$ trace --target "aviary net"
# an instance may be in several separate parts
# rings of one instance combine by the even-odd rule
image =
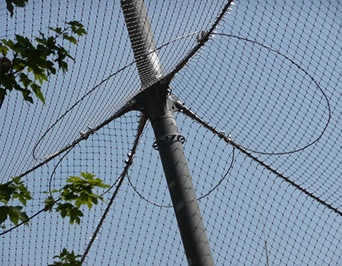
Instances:
[[[146,1],[145,3],[156,45],[151,54],[158,54],[164,78],[170,81],[170,94],[176,99],[175,114],[179,129],[185,140],[184,147],[214,259],[216,265],[338,265],[342,258],[342,85],[342,4],[338,1],[237,1],[234,6],[228,1],[181,0],[167,1]],[[16,33],[32,38],[40,33],[73,20],[80,21],[88,31],[75,47],[66,45],[76,60],[70,63],[68,72],[58,74],[42,86],[47,103],[26,104],[19,93],[10,92],[0,108],[0,182],[4,183],[18,175],[27,184],[33,199],[24,207],[29,217],[29,226],[5,222],[1,234],[0,265],[48,265],[65,248],[83,256],[85,265],[183,265],[187,262],[158,152],[154,148],[155,138],[149,122],[141,111],[131,107],[136,96],[154,82],[141,84],[120,1],[28,1],[25,8],[16,8],[12,18],[5,7],[0,7],[0,39],[13,39]],[[50,191],[64,187],[67,177],[90,171],[112,187],[103,192],[104,201],[90,209],[82,209],[84,215],[79,225],[71,224],[54,212],[44,212],[44,200]]]

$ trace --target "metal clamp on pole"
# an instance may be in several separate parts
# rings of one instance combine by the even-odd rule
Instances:
[[[154,142],[152,146],[155,150],[158,150],[158,146],[159,142],[173,142],[178,141],[183,144],[184,144],[185,140],[185,137],[179,134],[175,134],[173,135],[169,135],[161,137]]]

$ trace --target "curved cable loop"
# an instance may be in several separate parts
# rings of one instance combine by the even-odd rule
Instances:
[[[211,193],[217,189],[226,178],[231,171],[232,170],[235,159],[235,148],[233,145],[232,154],[232,159],[228,168],[226,172],[216,185],[213,187],[206,193],[198,198],[197,200],[200,200],[205,198],[211,194]]]
[[[129,185],[131,186],[133,190],[139,197],[140,198],[148,203],[153,205],[157,207],[164,208],[170,208],[174,206],[170,204],[165,205],[161,204],[160,204],[156,202],[150,200],[145,197],[136,187],[132,182],[131,179],[130,175],[127,174],[127,177]]]
[[[180,111],[189,117],[196,121],[209,130],[220,137],[227,143],[231,144],[233,146],[242,153],[259,164],[264,167],[272,173],[286,182],[290,185],[302,192],[307,196],[311,198],[321,204],[325,207],[334,212],[340,216],[342,216],[342,210],[340,210],[314,194],[292,180],[288,177],[280,173],[275,169],[258,158],[249,151],[242,146],[235,142],[228,136],[227,136],[203,120],[183,104],[179,100],[174,104],[176,104]]]
[[[181,70],[186,64],[200,49],[208,41],[210,36],[214,33],[214,31],[219,23],[230,9],[233,4],[234,0],[229,0],[222,10],[220,14],[215,21],[212,26],[208,31],[201,31],[199,37],[197,38],[198,44],[189,52],[187,56],[180,61],[180,63],[175,66],[173,71],[161,78],[156,82],[169,83],[177,72]],[[48,128],[44,133],[38,140],[32,152],[34,159],[38,160],[42,159],[36,156],[36,151],[38,146],[43,139],[53,127],[57,124],[70,112],[81,102],[93,92],[101,85],[113,77],[117,74],[136,63],[136,60],[121,68],[109,76],[91,89],[77,101]],[[185,34],[170,41],[160,46],[155,50],[159,50],[164,47],[179,40],[192,36],[200,32],[193,32],[191,33]],[[154,53],[156,51],[152,51],[148,54]],[[48,158],[54,155],[50,155],[46,157]],[[96,128],[90,131],[96,130],[97,126]],[[143,90],[144,88],[140,89]],[[150,85],[153,86],[153,84]]]
[[[70,149],[63,154],[63,155],[58,161],[54,167],[51,174],[50,174],[48,187],[48,191],[50,194],[51,196],[52,187],[51,189],[52,185],[52,181],[53,177],[55,174],[57,169],[64,159],[69,153],[72,149]]]
[[[41,158],[37,157],[36,152],[38,147],[41,142],[56,125],[69,113],[79,104],[89,96],[97,89],[103,84],[112,78],[116,75],[135,64],[136,60],[121,68],[115,72],[111,74],[106,78],[101,81],[87,92],[79,99],[69,108],[51,125],[45,131],[38,140],[33,149],[32,155],[35,160],[44,160],[49,158],[55,154],[61,152],[57,152],[51,155],[46,156],[45,158]],[[182,35],[163,44],[154,50],[150,51],[147,56],[154,53],[171,44],[183,39],[197,35],[198,31],[194,32]],[[94,127],[96,128],[91,129],[87,132],[81,134],[81,139],[85,139],[91,134],[92,134],[96,131],[98,127]],[[144,90],[146,88],[141,88],[140,91]],[[131,100],[126,104],[129,105]],[[64,150],[64,148],[60,150]]]
[[[245,147],[241,145],[238,145],[242,148],[250,152],[258,154],[267,155],[285,155],[299,152],[304,150],[316,143],[320,140],[326,131],[330,123],[331,117],[331,109],[330,102],[326,94],[320,86],[318,82],[302,67],[292,59],[278,50],[263,44],[257,41],[253,40],[243,37],[235,35],[220,33],[213,33],[213,35],[222,36],[228,37],[254,44],[260,46],[281,56],[295,66],[307,76],[314,83],[316,87],[321,93],[326,103],[328,111],[328,116],[325,124],[323,128],[318,137],[304,146],[293,150],[280,152],[263,152]]]
[[[60,155],[65,152],[69,152],[68,150],[73,148],[82,141],[86,139],[91,135],[117,118],[121,117],[123,115],[132,110],[134,110],[134,103],[130,102],[120,110],[103,122],[96,127],[84,134],[79,138],[75,140],[71,143],[63,148],[57,152],[49,156],[44,160],[38,164],[19,175],[16,177],[21,178],[23,177],[44,165],[53,159],[57,156]]]
[[[78,100],[68,109],[50,126],[47,129],[43,134],[38,140],[34,147],[33,151],[32,152],[33,159],[40,160],[45,158],[38,158],[36,155],[36,150],[40,143],[54,126],[56,125],[70,112],[81,102],[99,87],[117,74],[121,72],[135,63],[133,62],[132,62],[110,75],[105,79],[91,89],[84,95]],[[97,127],[95,128],[88,131],[89,132],[90,132],[94,131]],[[46,157],[49,158],[49,156]],[[83,137],[82,135],[81,138]]]
[[[230,162],[230,164],[227,170],[217,183],[207,192],[197,198],[198,201],[207,197],[216,190],[227,177],[231,171],[232,170],[235,159],[235,147],[233,147],[232,158]],[[170,208],[174,206],[170,204],[168,204],[166,205],[158,203],[154,201],[152,201],[145,197],[136,187],[132,182],[131,179],[130,175],[127,174],[127,177],[129,184],[137,195],[143,200],[150,204],[151,204],[157,207],[164,208]]]
[[[100,124],[68,145],[56,152],[50,155],[43,159],[43,161],[18,176],[19,178],[23,177],[49,162],[51,160],[64,152],[72,149],[75,145],[79,143],[83,140],[88,138],[90,134],[92,134],[115,119],[126,113],[134,109],[131,102],[130,102],[120,110]],[[213,33],[216,27],[230,8],[234,1],[230,0],[224,7],[222,11],[212,26],[209,31],[205,32],[198,41],[199,42],[177,66],[167,75],[160,79],[165,82],[170,82],[174,75],[183,68],[186,64],[200,49],[208,40],[210,35]],[[113,77],[127,68],[133,65],[135,62],[135,61],[123,67],[109,76],[91,89],[77,101],[62,115],[50,126],[38,140],[32,152],[33,158],[37,160],[42,160],[36,156],[36,150],[39,144],[42,140],[54,126],[66,116],[74,108],[94,91],[101,85]],[[1,236],[11,231],[29,221],[41,213],[45,211],[45,208],[39,211],[35,214],[31,216],[28,220],[21,223],[9,229],[4,232],[0,233]],[[176,41],[177,41],[199,33],[197,32],[187,34],[183,35],[173,40],[168,42],[157,48],[157,50],[162,48]],[[114,187],[118,180],[120,180],[118,186],[121,186],[123,178],[119,179],[103,194],[107,193]],[[86,254],[82,257],[83,261],[86,255]],[[56,202],[60,200],[61,199],[57,199]],[[151,51],[152,53],[156,51]]]
[[[126,165],[123,172],[125,171],[126,167],[131,165],[133,160],[134,154],[136,150],[137,146],[136,142],[137,141],[139,140],[147,120],[145,116],[143,116],[139,122],[138,132],[136,141],[135,140],[134,145],[131,153],[129,154],[133,154],[128,158],[129,162],[128,164],[126,160]],[[0,236],[4,235],[25,224],[42,213],[45,212],[45,207],[40,210],[28,218],[27,220],[23,221],[16,225],[0,233]],[[58,166],[62,161],[65,157],[72,149],[77,143],[74,146],[69,149],[57,163],[57,164],[54,168],[52,174],[50,175],[49,186],[49,193],[51,190],[51,183],[52,177],[54,174]],[[103,195],[109,192],[117,183],[121,181],[122,175],[122,173],[115,181],[110,188],[109,188],[104,192],[100,195]],[[22,177],[35,170],[53,158],[49,158],[48,160],[35,167],[34,169],[31,169],[24,174],[18,177]],[[59,198],[54,201],[54,204],[61,200],[61,198]]]

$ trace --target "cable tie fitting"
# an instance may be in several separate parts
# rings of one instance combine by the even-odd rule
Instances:
[[[185,137],[179,134],[175,134],[173,135],[167,135],[160,138],[155,141],[152,146],[155,150],[157,150],[159,149],[158,146],[160,142],[181,142],[183,145],[185,141]]]

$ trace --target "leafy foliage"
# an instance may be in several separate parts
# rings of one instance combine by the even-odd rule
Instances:
[[[14,6],[20,7],[24,7],[28,1],[29,0],[6,0],[7,8],[7,9],[10,13],[11,16],[13,16],[14,12]]]
[[[59,261],[55,261],[53,264],[49,264],[49,266],[79,266],[81,265],[81,261],[77,258],[79,258],[82,256],[80,255],[75,255],[74,251],[68,252],[68,250],[64,248],[60,254],[53,257],[55,259],[59,259]]]
[[[16,90],[21,92],[25,101],[33,103],[32,92],[42,102],[45,104],[45,99],[40,87],[44,81],[48,81],[48,76],[56,74],[57,68],[65,72],[68,70],[68,59],[75,60],[70,54],[59,42],[64,40],[77,45],[77,37],[85,35],[86,31],[82,24],[76,21],[71,21],[66,23],[65,28],[58,27],[56,28],[49,27],[49,30],[53,32],[54,36],[46,36],[41,32],[35,39],[35,45],[26,37],[19,35],[15,35],[15,40],[0,40],[0,108],[8,92]],[[63,218],[67,216],[70,218],[70,223],[80,223],[80,219],[83,215],[80,209],[81,205],[85,205],[89,208],[98,203],[98,200],[103,200],[102,196],[93,193],[92,191],[95,187],[108,188],[109,186],[104,184],[100,178],[95,178],[93,174],[81,172],[81,177],[73,176],[66,180],[68,184],[61,189],[53,192],[59,192],[61,197],[56,201],[51,195],[45,201],[45,210],[50,212],[57,203],[56,211],[60,213]],[[0,227],[9,218],[12,223],[16,225],[21,221],[28,225],[29,218],[22,208],[26,205],[27,201],[32,199],[30,192],[20,178],[13,178],[11,181],[4,184],[0,184],[0,204]],[[64,248],[60,254],[53,257],[59,260],[50,265],[71,265],[76,266],[81,265],[80,255],[75,255],[74,251],[70,252]],[[12,17],[14,13],[14,7],[24,7],[29,0],[6,0],[7,9]],[[12,200],[18,200],[23,206],[7,205]]]
[[[22,211],[23,207],[21,206],[0,206],[0,224],[3,223],[9,216],[10,221],[14,224],[16,225],[20,222],[18,221],[23,221],[27,226],[28,224],[28,219],[29,219],[26,213],[27,212]],[[4,228],[4,226],[0,226],[3,228]]]
[[[16,225],[21,221],[27,224],[28,218],[27,214],[22,210],[24,206],[16,206],[8,205],[9,201],[18,200],[22,205],[26,206],[27,201],[32,199],[31,195],[27,188],[23,182],[23,181],[16,177],[9,182],[4,184],[0,184],[0,202],[5,204],[2,206],[0,206],[0,224],[4,223],[8,217],[12,223]]]
[[[85,35],[86,31],[81,23],[77,21],[71,21],[66,23],[66,28],[54,28],[48,27],[55,34],[51,36],[46,36],[41,31],[39,37],[35,37],[35,45],[26,37],[19,35],[15,35],[15,40],[6,40],[4,39],[0,41],[0,51],[2,55],[0,58],[0,102],[1,104],[9,91],[16,90],[21,92],[25,101],[33,103],[32,92],[41,101],[45,104],[45,99],[40,87],[44,81],[48,81],[48,76],[56,74],[58,68],[64,72],[68,71],[68,59],[75,60],[69,53],[58,41],[65,40],[73,44],[77,44],[76,37]]]
[[[67,184],[61,189],[52,191],[52,193],[60,193],[60,201],[56,201],[51,194],[45,201],[45,211],[51,211],[56,203],[57,206],[55,210],[64,218],[68,215],[71,224],[75,223],[79,224],[80,220],[83,215],[82,211],[80,209],[81,205],[86,205],[90,210],[94,204],[98,204],[99,200],[103,201],[103,197],[93,192],[93,188],[109,188],[110,186],[103,183],[102,179],[96,178],[93,174],[85,172],[81,172],[80,176],[71,176],[66,180]]]

